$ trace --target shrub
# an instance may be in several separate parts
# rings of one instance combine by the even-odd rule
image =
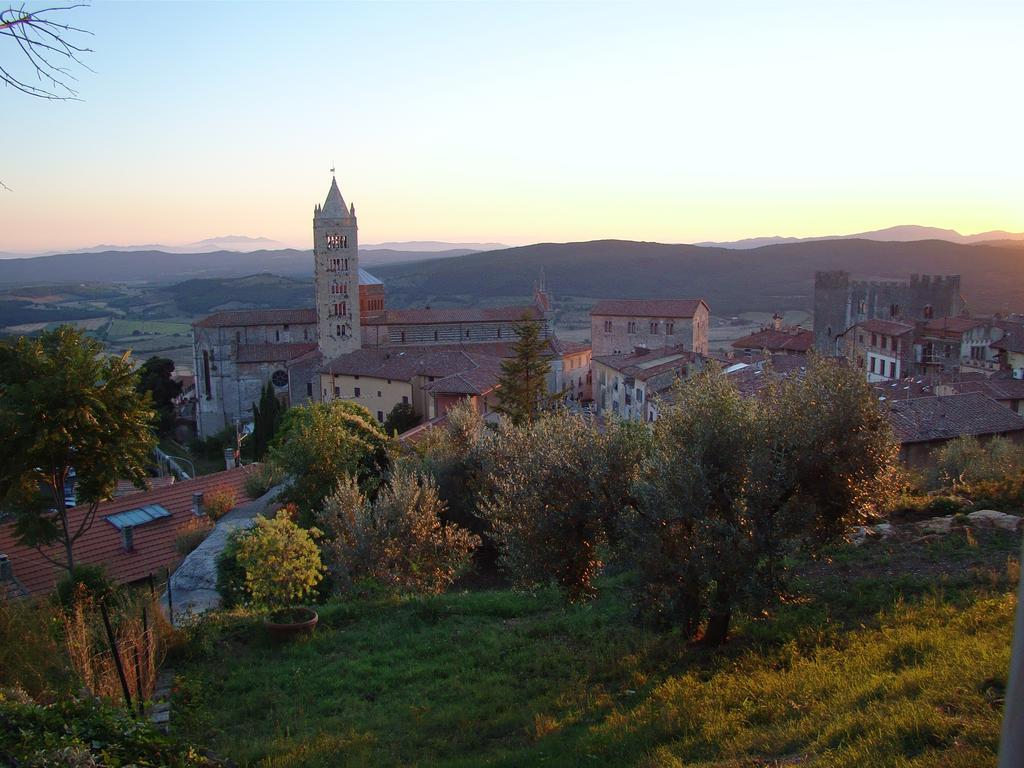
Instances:
[[[67,573],[58,580],[56,587],[56,596],[59,604],[65,608],[71,607],[79,599],[103,600],[108,599],[116,594],[118,589],[117,584],[108,577],[103,566],[99,565],[82,564],[76,565],[71,573]]]
[[[218,520],[235,508],[237,501],[237,497],[236,490],[229,486],[219,486],[208,491],[204,494],[203,505],[207,515],[214,521]]]
[[[319,550],[313,538],[320,533],[315,529],[304,530],[294,523],[286,510],[279,510],[274,518],[257,518],[253,526],[240,536],[237,543],[237,563],[245,570],[245,587],[254,604],[261,607],[283,608],[314,595],[324,573]]]
[[[995,479],[975,482],[963,488],[963,492],[971,499],[975,509],[995,509],[1005,511],[1018,511],[1024,509],[1024,472],[1017,472]]]
[[[221,764],[203,755],[194,748],[162,734],[151,724],[93,699],[66,698],[50,705],[15,700],[0,695],[0,761],[14,765],[33,766],[40,768],[63,766],[164,766],[171,768],[202,768]]]
[[[370,577],[388,586],[419,593],[439,593],[448,588],[469,562],[473,551],[480,543],[479,537],[459,527],[441,520],[444,509],[432,480],[404,467],[398,469],[373,503],[368,502],[352,477],[343,478],[335,492],[327,500],[318,520],[329,536],[324,545],[326,559],[339,587],[350,591],[360,578]]]
[[[238,554],[241,537],[246,533],[245,529],[238,528],[228,534],[224,548],[218,556],[216,561],[217,577],[216,587],[225,608],[232,608],[246,603],[249,598],[246,587],[245,570],[238,560]]]
[[[957,489],[962,485],[970,485],[981,482],[993,482],[1017,473],[1024,467],[1024,449],[1003,437],[994,437],[983,445],[974,436],[964,435],[948,442],[937,452],[933,484],[938,487]]]
[[[184,557],[196,549],[199,545],[210,533],[211,527],[208,521],[202,518],[194,517],[180,528],[175,540],[175,549],[178,554]]]
[[[595,594],[593,581],[603,567],[602,551],[617,528],[621,510],[640,461],[646,452],[646,425],[614,421],[601,433],[582,417],[557,410],[516,426],[507,419],[485,443],[489,482],[480,509],[493,528],[492,536],[499,546],[501,566],[522,586],[557,583],[572,601]]]
[[[264,462],[246,478],[244,488],[248,498],[255,499],[260,497],[284,480],[284,473],[277,467],[269,462]]]
[[[33,696],[50,698],[68,693],[75,687],[66,661],[61,634],[62,624],[60,607],[52,600],[0,600],[0,688],[21,688]]]
[[[421,420],[421,416],[417,415],[412,405],[407,403],[397,403],[388,414],[383,424],[384,432],[388,435],[401,434],[418,425]]]

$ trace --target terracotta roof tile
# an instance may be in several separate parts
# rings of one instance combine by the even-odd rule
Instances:
[[[102,564],[110,577],[122,584],[138,581],[169,567],[175,566],[180,558],[175,549],[175,540],[179,530],[192,520],[192,494],[226,486],[235,490],[238,503],[246,501],[244,482],[254,467],[246,466],[176,483],[159,489],[115,498],[100,505],[94,522],[75,544],[74,552],[77,563]],[[10,556],[14,575],[31,595],[51,592],[64,570],[52,564],[33,548],[27,548],[16,544],[13,535],[13,523],[0,523],[0,552]],[[103,518],[109,515],[157,503],[171,513],[169,517],[141,525],[134,530],[134,547],[132,551],[122,549],[121,533]],[[72,524],[81,520],[87,511],[84,506],[68,510]],[[60,545],[44,548],[44,552],[59,560],[63,557]]]
[[[737,349],[750,349],[797,353],[805,353],[813,347],[814,341],[814,335],[812,331],[799,328],[792,328],[777,330],[769,328],[751,334],[733,342],[731,346]]]
[[[317,316],[315,308],[295,308],[291,309],[260,309],[223,311],[212,314],[194,323],[194,326],[207,328],[224,327],[299,324],[317,324]]]
[[[901,322],[878,319],[870,319],[857,324],[853,327],[859,327],[866,331],[891,336],[901,336],[915,330],[914,325]]]
[[[523,319],[524,315],[530,320],[541,320],[543,315],[535,305],[485,308],[388,309],[379,314],[362,318],[361,322],[365,325],[410,325],[485,322],[517,322]]]
[[[239,363],[278,362],[285,362],[299,358],[317,349],[317,345],[313,343],[300,342],[294,343],[238,344],[235,361]]]
[[[615,299],[604,299],[597,302],[590,311],[591,316],[610,315],[615,316],[640,317],[690,318],[695,315],[699,307],[703,305],[706,310],[709,305],[702,299],[641,299],[637,300]]]
[[[1024,418],[981,393],[976,392],[955,395],[918,397],[906,399],[896,399],[888,401],[890,421],[899,442],[904,444],[952,439],[962,435],[990,435],[1024,431]]]
[[[658,374],[675,369],[685,369],[702,357],[698,354],[687,350],[683,345],[672,347],[593,357],[593,361],[641,381],[645,381]]]

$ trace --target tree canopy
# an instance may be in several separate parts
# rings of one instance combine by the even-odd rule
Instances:
[[[182,383],[171,378],[176,365],[171,359],[152,356],[138,368],[138,378],[137,391],[141,394],[150,393],[153,408],[156,413],[158,431],[162,434],[167,434],[173,431],[175,424],[175,412],[174,401],[182,392]]]
[[[269,460],[290,475],[291,482],[281,495],[282,500],[293,503],[299,508],[303,521],[310,522],[315,512],[321,508],[324,500],[333,491],[342,475],[353,475],[358,479],[361,489],[373,496],[388,465],[386,436],[367,409],[350,401],[334,400],[323,403],[313,403],[288,409],[270,449]]]
[[[0,463],[0,505],[16,515],[16,533],[23,544],[40,548],[58,541],[66,550],[63,563],[45,556],[71,571],[75,564],[73,545],[91,526],[99,503],[113,495],[118,479],[127,479],[142,487],[155,438],[150,425],[154,414],[136,388],[138,381],[127,353],[118,357],[105,355],[101,344],[66,325],[36,338],[20,338],[14,345],[0,347]],[[74,475],[78,506],[85,511],[71,519],[66,508],[66,482]]]

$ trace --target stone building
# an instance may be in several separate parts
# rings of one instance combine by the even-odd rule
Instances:
[[[814,325],[815,349],[826,354],[836,354],[838,337],[856,323],[872,319],[895,320],[907,322],[957,316],[964,312],[965,306],[960,291],[960,276],[911,275],[909,281],[866,281],[852,280],[849,273],[844,271],[816,272],[814,298]]]
[[[627,354],[639,349],[657,349],[681,346],[686,350],[704,355],[708,354],[708,330],[710,314],[707,303],[702,299],[667,299],[633,300],[612,299],[598,301],[591,310],[591,343],[594,356]]]
[[[541,277],[531,304],[490,308],[388,309],[384,284],[359,266],[358,225],[354,205],[347,205],[333,177],[325,202],[313,208],[314,307],[298,309],[263,309],[217,312],[193,324],[193,346],[196,375],[196,419],[199,435],[206,438],[234,425],[252,420],[252,406],[269,380],[282,400],[291,405],[340,396],[362,403],[381,421],[396,403],[411,402],[419,414],[428,417],[435,402],[423,387],[435,380],[485,366],[470,364],[434,365],[440,360],[466,360],[442,352],[466,348],[477,357],[507,358],[517,337],[516,326],[523,321],[539,324],[541,336],[550,342],[552,371],[549,391],[559,392],[572,383],[574,399],[589,396],[589,378],[584,376],[583,364],[589,377],[589,348],[561,344],[553,336],[551,306]],[[404,357],[401,374],[387,374]],[[478,388],[486,383],[480,372],[474,374]],[[419,367],[408,365],[410,359],[420,360]],[[369,380],[363,384],[354,383],[364,376]]]
[[[870,319],[856,323],[839,336],[839,349],[856,368],[864,372],[868,381],[872,383],[900,379],[913,373],[915,357],[915,325],[892,320]]]
[[[642,349],[628,353],[594,356],[591,361],[593,374],[594,403],[597,414],[613,414],[621,418],[639,421],[654,421],[657,417],[657,398],[665,395],[677,380],[684,380],[703,369],[705,358],[681,345],[664,349]]]

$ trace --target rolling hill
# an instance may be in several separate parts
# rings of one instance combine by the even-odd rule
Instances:
[[[472,296],[479,300],[529,295],[542,267],[545,271],[549,290],[555,295],[637,298],[645,297],[704,296],[718,315],[752,310],[809,309],[812,304],[814,271],[844,269],[861,279],[905,279],[910,273],[961,274],[963,290],[972,310],[1024,309],[1024,249],[1011,245],[962,245],[944,241],[880,242],[865,240],[831,240],[781,244],[747,250],[611,240],[558,244],[548,243],[375,269],[375,274],[386,282],[390,305],[407,306],[443,301],[448,295]]]

